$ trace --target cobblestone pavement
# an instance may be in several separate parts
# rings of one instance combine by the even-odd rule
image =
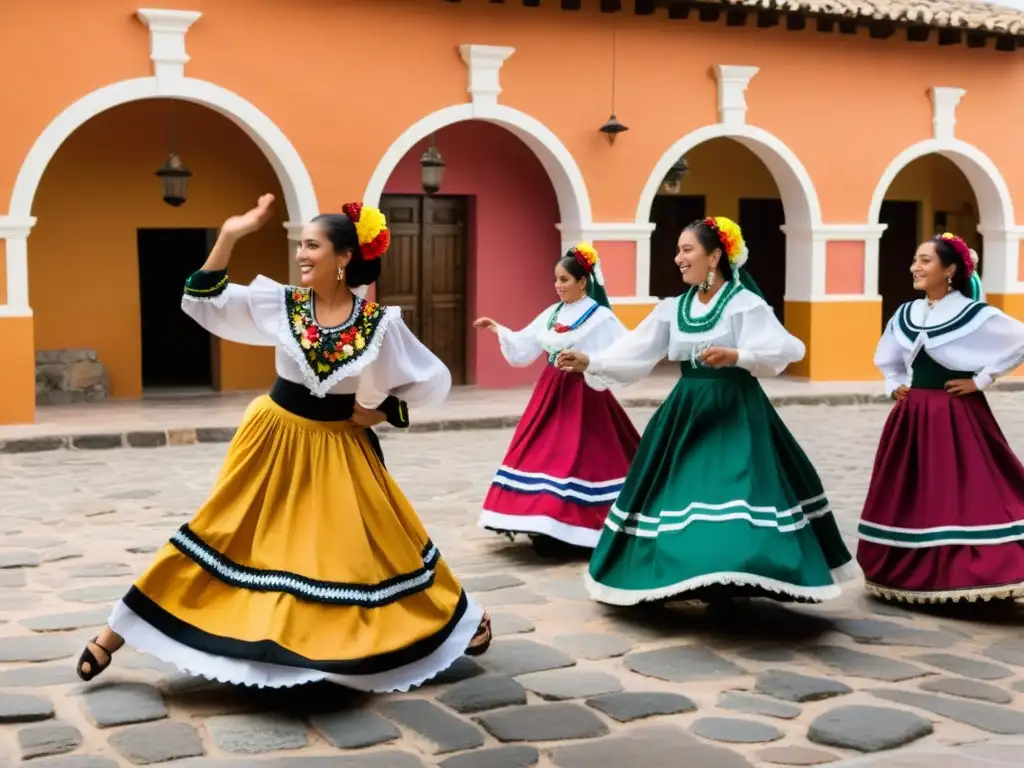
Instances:
[[[331,685],[281,692],[244,691],[185,677],[155,659],[125,648],[102,677],[87,686],[77,682],[72,667],[81,647],[153,552],[204,498],[226,449],[222,444],[0,456],[0,764],[28,759],[37,767],[91,768],[164,762],[198,768],[228,765],[363,768],[558,766],[562,768],[609,766],[716,768],[844,764],[900,768],[992,768],[1020,764],[1024,723],[1024,611],[988,607],[971,612],[913,613],[869,601],[855,584],[838,602],[810,608],[754,603],[724,615],[694,607],[616,610],[587,601],[579,577],[582,563],[552,564],[537,560],[527,543],[514,543],[475,528],[476,512],[511,431],[385,435],[387,463],[416,505],[436,542],[471,591],[493,614],[497,638],[490,652],[475,663],[463,658],[436,683],[405,695],[358,697]],[[845,535],[852,540],[886,407],[791,406],[780,411],[822,473]],[[992,403],[1017,452],[1024,453],[1024,394],[995,394]],[[636,412],[642,426],[650,412]]]

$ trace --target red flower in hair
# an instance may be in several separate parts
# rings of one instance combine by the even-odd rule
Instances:
[[[346,214],[353,222],[358,222],[360,218],[363,205],[361,202],[356,202],[352,203],[347,203],[342,206],[342,212]]]

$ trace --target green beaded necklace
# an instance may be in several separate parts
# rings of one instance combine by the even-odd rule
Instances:
[[[685,334],[697,334],[708,330],[715,326],[721,318],[728,303],[743,289],[738,279],[732,279],[722,290],[724,295],[720,296],[712,310],[700,317],[694,318],[691,313],[692,306],[697,294],[698,286],[691,287],[687,293],[678,304],[677,321],[679,331]]]

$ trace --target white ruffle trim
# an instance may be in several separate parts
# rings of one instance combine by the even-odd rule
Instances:
[[[847,583],[858,580],[863,579],[864,575],[862,570],[856,560],[852,558],[847,563],[831,570],[832,579],[836,584]]]
[[[141,618],[120,601],[114,607],[108,623],[112,630],[124,638],[125,642],[135,648],[176,666],[185,673],[228,684],[272,688],[290,687],[324,680],[357,690],[368,692],[405,692],[431,679],[449,667],[464,653],[478,628],[483,615],[482,609],[470,598],[465,614],[445,641],[431,654],[407,665],[381,673],[362,675],[339,675],[308,669],[222,657],[191,648],[168,637]]]
[[[481,513],[478,523],[478,527],[502,532],[536,534],[545,535],[571,545],[592,549],[596,547],[601,535],[601,529],[590,529],[567,524],[546,516],[536,515],[510,515],[485,510]]]
[[[597,582],[586,571],[584,578],[586,589],[593,600],[610,605],[631,606],[646,602],[663,600],[698,589],[718,585],[728,585],[758,587],[768,591],[800,599],[818,602],[836,598],[842,594],[840,588],[835,584],[818,587],[806,587],[741,572],[722,572],[707,574],[660,588],[649,590],[624,590],[603,585]]]

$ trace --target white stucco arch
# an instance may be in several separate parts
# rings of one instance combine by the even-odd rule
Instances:
[[[1,315],[31,315],[28,299],[27,238],[36,221],[32,214],[33,202],[45,170],[55,154],[73,132],[97,115],[112,108],[135,101],[172,98],[194,102],[212,109],[230,119],[254,141],[271,164],[281,184],[289,220],[293,222],[306,222],[320,211],[311,178],[296,149],[272,120],[251,103],[231,91],[211,83],[193,78],[153,76],[122,81],[98,89],[71,104],[52,121],[37,138],[22,164],[13,187],[7,216],[0,215],[0,234],[6,241],[7,279],[7,304],[0,307]]]
[[[319,212],[316,196],[310,176],[295,148],[274,122],[251,103],[233,92],[209,82],[185,77],[162,81],[153,76],[122,81],[101,88],[74,102],[51,122],[35,141],[20,169],[13,188],[9,209],[11,218],[30,219],[33,200],[46,167],[65,140],[77,129],[102,112],[127,103],[148,99],[182,99],[206,106],[232,120],[257,144],[273,167],[281,184],[290,221],[307,221]]]
[[[868,224],[878,224],[882,204],[891,185],[899,173],[916,159],[932,154],[941,155],[954,163],[966,177],[977,199],[979,219],[978,231],[984,236],[984,276],[987,292],[1001,293],[1012,291],[1017,283],[1020,232],[1016,225],[1013,202],[1008,185],[994,162],[978,148],[966,142],[949,136],[924,140],[907,147],[890,162],[880,178],[871,198],[868,214]]]
[[[499,125],[508,130],[530,148],[544,168],[554,188],[558,202],[563,230],[582,231],[591,224],[591,203],[583,176],[574,158],[558,137],[540,121],[516,109],[498,104],[477,102],[450,106],[427,115],[404,131],[390,146],[382,157],[370,178],[363,197],[367,205],[377,206],[390,177],[405,155],[434,132],[453,124],[473,120],[485,121]]]
[[[812,234],[821,227],[821,211],[819,199],[811,177],[794,152],[776,136],[760,128],[744,123],[717,123],[694,130],[674,143],[657,162],[641,193],[636,210],[635,221],[637,225],[648,224],[654,199],[667,172],[676,161],[699,145],[716,138],[728,138],[736,141],[752,151],[768,168],[778,187],[785,212],[787,241],[786,264],[786,300],[807,300],[824,290],[824,247]],[[637,245],[637,291],[647,293],[650,277],[650,239]],[[751,244],[752,255],[756,259],[756,244]]]

